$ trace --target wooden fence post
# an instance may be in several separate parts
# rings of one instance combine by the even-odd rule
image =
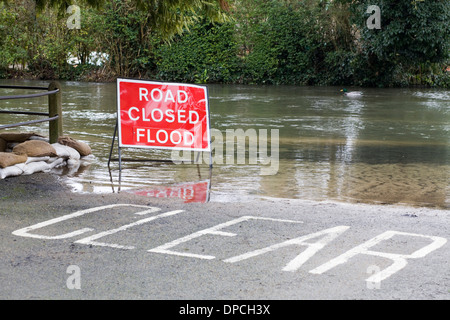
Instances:
[[[60,90],[56,93],[48,96],[49,112],[49,117],[53,117],[58,115],[58,119],[49,122],[49,139],[50,143],[56,143],[59,137],[63,135],[62,106],[61,87],[60,82],[54,81],[49,84],[48,90],[54,90],[58,89]]]

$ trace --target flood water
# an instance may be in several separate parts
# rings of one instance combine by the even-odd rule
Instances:
[[[343,96],[338,87],[252,86],[222,85],[208,85],[211,126],[217,133],[224,133],[228,129],[254,130],[258,134],[265,128],[269,133],[279,129],[278,169],[276,174],[261,175],[261,168],[268,165],[261,162],[240,164],[236,159],[213,164],[212,172],[204,161],[200,165],[144,162],[124,162],[120,176],[117,162],[112,162],[110,171],[107,166],[117,114],[115,83],[96,83],[62,82],[64,133],[89,144],[95,156],[91,163],[76,170],[62,170],[58,172],[76,192],[92,192],[97,193],[147,191],[141,194],[157,196],[176,196],[184,186],[203,181],[210,183],[209,201],[239,201],[264,197],[372,203],[397,204],[450,208],[450,91],[434,89],[358,89],[364,95],[354,98]],[[47,97],[34,99],[0,101],[0,110],[47,111]],[[137,159],[171,159],[171,152],[166,150],[122,148],[122,157]],[[29,116],[0,114],[0,124],[6,124],[35,119]],[[48,123],[12,129],[7,131],[32,131],[48,136]],[[0,84],[46,86],[49,82],[1,80]],[[0,89],[0,95],[31,93],[33,91]],[[117,158],[117,143],[112,154]]]

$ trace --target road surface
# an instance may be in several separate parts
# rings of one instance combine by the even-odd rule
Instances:
[[[394,206],[334,203],[270,198],[231,202],[185,203],[179,200],[153,198],[124,192],[107,194],[84,194],[71,192],[60,179],[49,174],[42,173],[31,175],[0,180],[0,299],[141,299],[164,300],[277,300],[323,299],[450,299],[449,238],[450,215],[448,210]]]

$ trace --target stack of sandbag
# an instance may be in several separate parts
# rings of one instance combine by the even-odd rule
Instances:
[[[50,144],[45,137],[32,133],[14,133],[9,132],[5,133],[0,133],[0,180],[10,176],[27,175],[37,172],[48,172],[55,168],[68,167],[77,169],[81,165],[85,165],[87,161],[91,160],[92,154],[90,147],[86,144],[68,137],[60,137],[57,143]]]

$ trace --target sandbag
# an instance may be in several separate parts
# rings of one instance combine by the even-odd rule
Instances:
[[[0,138],[1,138],[8,142],[23,142],[29,139],[34,136],[40,137],[44,137],[40,135],[35,133],[24,133],[10,132],[6,132],[4,133],[0,133]]]
[[[80,158],[80,154],[78,151],[71,147],[66,145],[63,145],[59,143],[53,143],[52,145],[55,149],[58,157],[64,158],[66,159],[71,158],[69,159],[79,160]]]
[[[65,164],[65,160],[62,158],[56,158],[55,160],[50,162],[48,161],[47,160],[47,165],[48,163],[51,169],[56,168],[57,168],[62,165]]]
[[[15,165],[15,164],[24,163],[26,162],[28,158],[26,154],[19,154],[7,152],[0,152],[0,168],[4,168]]]
[[[50,164],[58,160],[59,159],[65,160],[63,159],[65,158],[53,157],[48,157],[48,160],[45,161]],[[42,157],[45,158],[47,157]],[[36,159],[38,159],[37,157]]]
[[[35,135],[31,136],[28,140],[41,140],[47,142],[49,142],[49,139],[45,137],[37,135]]]
[[[73,148],[79,152],[80,156],[86,156],[92,153],[91,148],[87,144],[80,141],[78,141],[67,136],[61,136],[63,137],[59,137],[57,142],[63,145],[65,145]]]
[[[48,162],[50,158],[49,156],[46,156],[42,157],[28,157],[26,163],[27,164],[32,162],[36,162],[43,161]]]
[[[53,146],[48,143],[44,141],[38,140],[31,140],[20,143],[13,148],[13,152],[19,154],[25,154],[30,157],[42,157],[46,156],[53,157],[57,156],[56,151]]]
[[[5,140],[1,138],[0,139],[0,152],[5,152],[6,148],[7,148],[7,144],[6,140]]]
[[[23,170],[23,175],[29,175],[38,172],[46,172],[51,170],[51,166],[47,163],[43,161],[40,161],[36,162],[32,162],[26,165]]]
[[[22,174],[23,173],[23,169],[25,165],[24,163],[19,163],[21,164],[18,164],[4,168],[0,168],[0,179],[3,179],[7,177],[14,176],[18,176]]]

